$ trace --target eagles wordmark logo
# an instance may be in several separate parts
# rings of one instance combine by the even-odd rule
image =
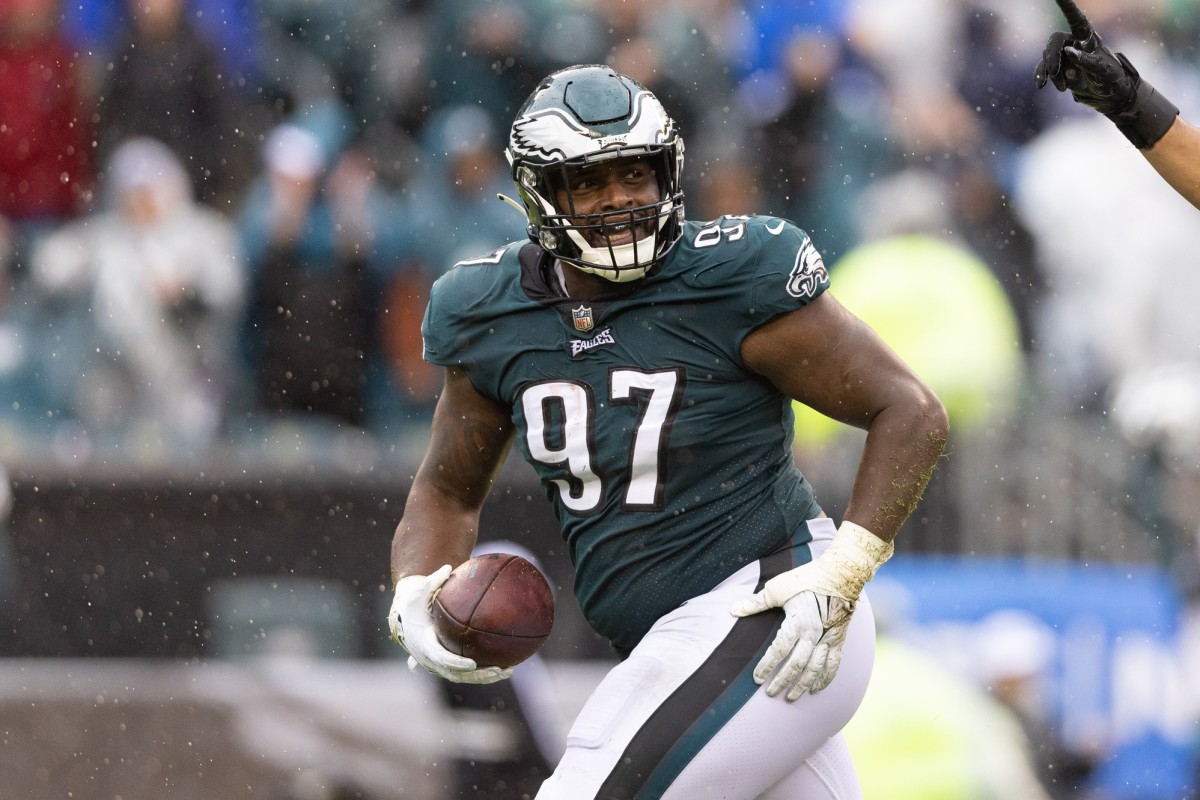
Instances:
[[[803,244],[797,254],[796,261],[789,277],[787,288],[789,294],[798,298],[810,298],[815,297],[817,290],[829,280],[828,272],[819,253],[810,239]]]
[[[598,347],[615,345],[615,339],[610,328],[606,328],[589,339],[583,340],[572,340],[569,342],[570,354],[573,359],[592,350]]]

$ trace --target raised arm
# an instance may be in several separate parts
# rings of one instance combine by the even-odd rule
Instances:
[[[1148,149],[1141,150],[1142,154],[1160,175],[1181,195],[1195,206],[1200,209],[1200,129],[1177,117],[1174,123],[1157,143]]]
[[[1108,117],[1165,180],[1188,201],[1200,209],[1200,130],[1181,119],[1177,107],[1140,76],[1138,71],[1124,55],[1107,47],[1074,0],[1056,0],[1069,24],[1070,32],[1054,32],[1049,38],[1034,74],[1036,87],[1041,88],[1050,83],[1059,91],[1070,91],[1075,101],[1088,106]]]

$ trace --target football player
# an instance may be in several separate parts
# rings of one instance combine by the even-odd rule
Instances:
[[[541,479],[575,566],[575,596],[589,624],[609,641],[622,660],[601,682],[570,729],[564,756],[537,796],[541,800],[722,797],[846,800],[861,796],[841,730],[863,698],[873,660],[875,628],[863,587],[892,553],[892,539],[918,501],[947,438],[947,417],[940,401],[884,343],[831,296],[826,268],[810,237],[785,218],[728,215],[708,222],[686,221],[681,187],[684,141],[658,99],[639,83],[602,65],[564,68],[542,80],[512,124],[507,154],[531,239],[455,265],[433,287],[423,325],[426,359],[446,368],[428,450],[415,478],[393,542],[391,567],[396,586],[389,625],[416,665],[453,682],[504,680],[511,672],[453,655],[438,644],[431,625],[430,602],[452,567],[469,557],[478,532],[481,506],[513,442]],[[868,432],[853,491],[840,526],[825,515],[792,457],[793,398]]]
[[[1106,47],[1088,19],[1072,0],[1057,0],[1070,26],[1070,33],[1056,32],[1051,35],[1035,72],[1035,83],[1040,89],[1050,82],[1060,91],[1070,90],[1075,101],[1086,105],[1107,116],[1169,184],[1196,207],[1200,209],[1200,129],[1182,120],[1176,106],[1144,80],[1125,56]]]

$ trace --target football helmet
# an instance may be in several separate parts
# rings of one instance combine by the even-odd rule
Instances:
[[[544,78],[516,114],[506,152],[532,240],[555,257],[582,270],[619,283],[640,279],[668,252],[681,235],[684,210],[680,178],[685,147],[676,127],[655,95],[638,82],[603,65],[579,65],[557,71]],[[658,180],[658,199],[650,204],[590,214],[576,213],[570,190],[572,171],[618,159],[640,159],[650,163]],[[631,225],[636,232],[632,240],[614,245],[614,240]]]

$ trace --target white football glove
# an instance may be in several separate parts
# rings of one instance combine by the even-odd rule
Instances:
[[[447,564],[428,576],[410,575],[398,581],[389,614],[389,625],[392,640],[409,652],[408,666],[414,672],[419,665],[433,674],[453,682],[475,684],[490,684],[510,677],[513,669],[494,667],[478,668],[474,660],[450,652],[438,641],[431,613],[433,598],[452,572],[451,566]]]
[[[814,560],[768,580],[762,591],[736,603],[730,611],[739,618],[782,606],[786,616],[775,639],[754,670],[754,680],[760,684],[775,672],[766,693],[773,697],[787,688],[786,700],[794,701],[807,692],[820,692],[832,681],[841,663],[842,647],[856,602],[865,584],[874,577],[876,571],[892,554],[894,547],[855,523],[844,521],[827,549]]]

